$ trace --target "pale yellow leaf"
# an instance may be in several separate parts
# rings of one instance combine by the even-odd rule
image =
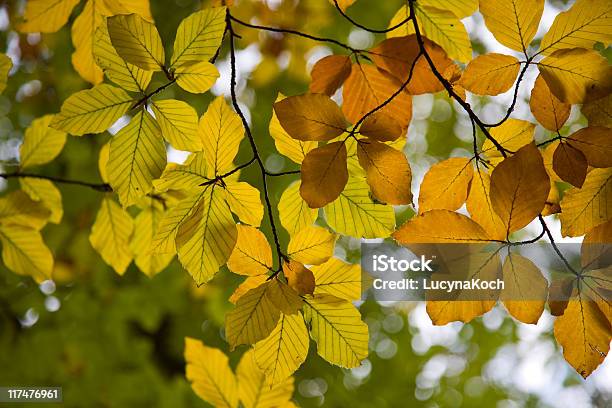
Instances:
[[[309,344],[309,338],[307,329],[302,314],[287,315],[281,314],[279,321],[268,337],[258,342],[254,346],[254,354],[257,365],[263,370],[270,383],[276,384],[284,380],[295,372],[305,360],[308,354]]]
[[[361,319],[360,313],[349,301],[326,294],[319,294],[305,298],[304,317],[310,328],[311,336],[317,344],[317,351],[319,355],[332,364],[347,368],[358,367],[368,355],[368,327]]]
[[[121,204],[125,207],[135,203],[137,199],[149,193],[153,188],[152,181],[161,175],[166,164],[166,150],[161,135],[160,128],[152,116],[146,111],[142,110],[133,117],[130,122],[113,137],[110,144],[109,160],[107,166],[109,181],[114,191],[118,193]]]
[[[7,83],[9,73],[13,66],[12,60],[5,54],[0,54],[0,94],[5,90]]]
[[[60,192],[54,184],[49,180],[34,178],[21,178],[19,181],[21,187],[30,197],[33,201],[38,201],[51,212],[49,218],[49,222],[56,223],[60,223],[63,216],[63,212],[62,197]]]
[[[205,9],[194,13],[183,20],[178,26],[176,38],[174,44],[171,62],[171,67],[178,68],[180,66],[208,60],[216,53],[218,48],[220,47],[225,28],[225,21],[226,7],[215,7]]]
[[[134,256],[134,260],[137,267],[147,276],[152,277],[166,268],[174,257],[173,253],[150,253],[149,249],[151,245],[159,227],[160,221],[164,215],[164,211],[153,203],[141,211],[136,217],[134,221],[134,232],[130,244],[130,248]]]
[[[106,84],[102,84],[89,89],[76,92],[66,99],[62,105],[60,113],[54,116],[49,126],[55,129],[64,131],[76,136],[80,136],[90,133],[100,133],[106,130],[122,116],[127,112],[133,102],[131,96],[121,89]]]
[[[330,227],[338,233],[355,237],[372,238],[381,238],[388,237],[391,233],[395,225],[395,215],[392,207],[375,203],[369,196],[369,188],[366,182],[365,178],[355,177],[350,177],[345,188],[337,199],[324,208],[325,217]]]
[[[145,70],[154,71],[162,70],[165,62],[165,56],[164,47],[156,27],[153,23],[147,21],[137,14],[130,14],[128,15],[115,15],[107,19],[108,30],[111,41],[118,55],[126,61]]]
[[[176,149],[186,151],[197,151],[202,150],[202,141],[198,134],[198,118],[195,109],[185,102],[173,99],[154,101],[151,106],[164,138]]]
[[[130,240],[133,230],[133,221],[129,214],[124,210],[110,197],[104,197],[102,201],[89,236],[89,240],[94,249],[98,252],[104,261],[109,265],[120,275],[124,274],[133,257],[129,247]]]
[[[52,115],[46,115],[42,117],[34,120],[26,130],[23,142],[20,147],[19,152],[20,167],[24,169],[29,167],[48,163],[57,157],[63,148],[66,141],[66,133],[49,127],[53,117]]]
[[[8,225],[0,224],[0,241],[2,244],[2,259],[7,268],[20,275],[29,275],[38,283],[50,279],[53,268],[53,257],[51,252],[43,241],[39,231],[25,226],[17,225]]]
[[[0,197],[0,224],[14,224],[21,225],[39,230],[47,223],[51,213],[42,203],[32,199],[25,191],[15,190]]]
[[[211,181],[206,176],[206,159],[203,152],[197,152],[189,156],[189,160],[184,164],[179,165],[175,163],[168,163],[159,179],[154,181],[155,190],[161,192],[169,190],[191,190],[202,184]]]
[[[186,369],[186,377],[191,383],[192,388],[199,397],[217,407],[230,408],[238,408],[238,384],[235,376],[230,367],[228,357],[218,349],[205,346],[201,341],[186,336],[184,356],[187,364]]]
[[[203,93],[209,90],[219,77],[219,72],[215,66],[207,61],[203,61],[190,64],[182,65],[176,68],[174,72],[178,86],[191,93]]]
[[[258,408],[281,407],[290,400],[294,389],[294,381],[293,377],[286,378],[276,384],[270,383],[267,381],[265,372],[257,365],[255,358],[255,351],[249,349],[242,357],[237,367],[236,371],[239,387],[239,396],[244,408]]]
[[[317,217],[318,210],[310,208],[306,202],[302,198],[299,192],[300,188],[300,180],[290,185],[282,194],[278,206],[279,217],[281,225],[285,228],[290,235],[297,233],[302,229],[313,224]]]
[[[493,208],[490,196],[490,176],[483,169],[478,168],[473,177],[470,185],[470,189],[466,204],[467,210],[474,221],[476,221],[491,238],[497,240],[504,240],[506,237],[506,227]]]
[[[225,191],[227,202],[232,212],[239,218],[241,222],[258,227],[260,226],[264,214],[264,210],[260,195],[260,190],[245,182],[238,182],[236,178],[229,177],[225,179],[226,181]]]

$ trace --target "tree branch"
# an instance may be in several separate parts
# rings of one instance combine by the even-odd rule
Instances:
[[[0,178],[8,179],[13,178],[32,178],[43,179],[59,183],[66,184],[83,186],[88,187],[97,191],[106,192],[111,192],[113,191],[110,185],[106,183],[93,183],[77,180],[71,180],[53,176],[49,176],[26,173],[12,172],[14,173],[4,173],[0,174]]]
[[[264,200],[266,204],[270,225],[273,235],[276,250],[280,269],[282,266],[282,261],[289,261],[288,257],[282,252],[275,223],[268,191],[267,180],[268,173],[265,168],[264,164],[257,147],[249,125],[237,101],[236,88],[236,61],[234,40],[236,36],[232,26],[232,20],[240,22],[232,17],[228,9],[226,13],[226,24],[230,37],[230,56],[231,78],[231,87],[230,85],[232,105],[241,119],[248,139],[250,143],[254,156],[254,160],[258,163],[262,178]]]
[[[395,30],[411,20],[411,16],[407,17],[400,22],[386,29],[373,29],[365,26],[357,22],[345,13],[339,5],[337,0],[333,0],[336,8],[341,15],[348,21],[355,26],[369,32],[374,33],[387,33]]]

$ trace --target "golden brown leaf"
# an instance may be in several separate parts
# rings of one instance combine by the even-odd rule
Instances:
[[[350,57],[345,55],[329,55],[317,61],[313,67],[311,73],[311,82],[308,89],[312,93],[321,93],[332,96],[348,77],[351,71],[351,64]]]
[[[288,281],[288,285],[296,291],[300,295],[313,294],[315,287],[315,279],[312,271],[307,268],[302,264],[293,260],[283,263],[283,272]]]
[[[488,234],[483,230],[481,226],[466,216],[447,210],[432,210],[413,218],[401,226],[397,231],[393,233],[393,238],[402,244],[419,243],[456,243],[485,242],[490,240]]]
[[[348,180],[347,159],[347,151],[343,142],[333,142],[321,147],[314,149],[307,154],[302,163],[301,172],[301,181],[300,192],[302,197],[311,208],[319,208],[335,200],[341,193]]]
[[[571,105],[560,101],[550,90],[542,76],[538,75],[531,93],[530,102],[530,109],[537,121],[548,130],[555,131],[559,130],[567,120],[571,110]]]
[[[515,318],[523,323],[532,324],[536,324],[543,312],[548,290],[548,281],[544,278],[536,265],[530,260],[518,254],[511,253],[505,259],[502,272],[505,284],[500,294],[500,297],[509,313]]]
[[[612,129],[601,126],[591,126],[579,130],[571,135],[568,139],[570,144],[574,147],[579,149],[584,155],[587,161],[590,166],[603,168],[612,167]]]
[[[470,158],[451,158],[433,165],[426,174],[421,185],[419,195],[419,214],[435,209],[445,209],[454,211],[460,208],[466,200],[468,194],[468,190],[473,176],[473,169]]]
[[[362,135],[381,142],[392,141],[396,140],[406,132],[399,123],[392,117],[384,113],[376,112],[365,119],[358,132]]]
[[[563,180],[579,188],[582,186],[586,177],[588,165],[587,163],[587,159],[582,152],[574,147],[569,143],[562,142],[557,147],[553,156],[553,168],[557,175]]]
[[[515,57],[507,55],[494,53],[479,56],[470,62],[467,66],[459,82],[459,84],[469,91],[481,95],[497,95],[510,89],[517,77],[520,67],[520,63]]]

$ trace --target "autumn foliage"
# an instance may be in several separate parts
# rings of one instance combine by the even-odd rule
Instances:
[[[612,42],[612,3],[608,0],[579,0],[558,16],[540,42],[534,43],[545,0],[410,1],[399,9],[386,29],[364,28],[387,37],[369,49],[356,49],[337,40],[248,23],[233,16],[231,5],[205,8],[185,18],[176,29],[176,39],[160,38],[146,1],[88,1],[72,25],[73,69],[93,86],[75,93],[29,126],[20,149],[19,171],[3,176],[18,178],[19,187],[0,198],[0,236],[4,264],[11,270],[40,282],[53,277],[55,262],[40,233],[47,223],[61,223],[63,209],[58,180],[29,172],[55,160],[69,137],[96,137],[122,118],[127,122],[98,153],[101,183],[88,185],[100,191],[99,209],[89,236],[90,244],[116,273],[122,275],[132,262],[150,278],[164,270],[175,256],[197,285],[204,285],[218,273],[234,273],[245,277],[230,299],[235,306],[225,319],[225,337],[231,348],[249,345],[234,374],[225,354],[188,337],[186,341],[187,378],[198,395],[216,406],[288,406],[293,390],[293,374],[307,358],[310,337],[322,358],[339,367],[358,367],[368,355],[368,329],[353,301],[361,299],[361,269],[333,255],[338,237],[390,239],[407,246],[423,243],[497,243],[507,248],[528,243],[515,238],[528,224],[539,223],[542,238],[554,241],[549,220],[559,219],[562,236],[583,237],[585,243],[612,243],[612,68],[599,50]],[[547,306],[555,317],[554,334],[568,362],[585,378],[606,358],[612,337],[610,300],[611,264],[602,261],[607,247],[590,248],[582,253],[582,270],[567,266],[564,290],[574,294],[567,302],[520,302],[503,292],[498,297],[515,320],[535,324]],[[279,95],[270,112],[269,135],[254,134],[236,95],[236,41],[247,30],[274,31],[336,45],[345,52],[318,59],[312,68],[309,88],[297,95]],[[442,92],[471,122],[474,149],[469,156],[446,158],[432,165],[417,187],[404,148],[409,145],[414,95]],[[28,0],[19,29],[23,32],[55,32],[65,24],[78,0]],[[230,64],[230,95],[216,97],[201,116],[185,101],[164,98],[162,91],[173,86],[195,94],[207,93],[220,76],[214,61],[226,53]],[[518,285],[545,299],[550,284],[533,263],[517,254],[490,260]],[[426,308],[434,324],[467,322],[491,310],[497,301],[429,301]],[[493,38],[508,48],[508,54],[475,54],[462,19],[479,10]],[[491,97],[514,89],[514,101],[497,123],[486,123],[468,101],[469,94]],[[300,169],[276,174],[268,170],[257,145],[262,137],[273,137],[277,151]],[[539,72],[527,106],[537,123],[515,118],[518,90],[528,69]],[[275,202],[267,190],[280,176],[296,178]],[[588,119],[588,126],[576,130],[563,127],[574,108]],[[183,164],[167,163],[167,145],[191,153]],[[414,206],[414,217],[397,226],[394,206]],[[240,171],[252,166],[261,173],[257,186],[242,180]],[[251,149],[251,160],[236,163],[239,146],[244,139]],[[0,59],[0,74],[5,82],[12,63],[4,54]],[[352,1],[331,1],[345,19]],[[277,235],[281,227],[290,234],[288,246],[282,246]],[[165,79],[161,88],[149,86],[154,75]],[[263,223],[272,231],[267,237],[260,229]],[[541,126],[545,137],[534,136]]]

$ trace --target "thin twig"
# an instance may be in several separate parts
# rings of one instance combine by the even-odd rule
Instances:
[[[547,225],[541,213],[538,218],[546,234],[547,235],[554,250],[570,272],[579,277],[580,275],[571,265],[564,256],[559,249],[550,230]]]
[[[110,185],[106,183],[93,183],[77,180],[65,179],[60,177],[40,175],[36,174],[26,173],[12,172],[14,173],[4,173],[0,174],[0,178],[8,179],[11,178],[32,178],[43,179],[59,183],[83,186],[88,187],[97,191],[105,192],[109,192],[113,191]]]
[[[411,16],[407,17],[398,23],[385,29],[375,29],[367,27],[357,22],[345,13],[339,5],[337,1],[338,0],[334,0],[334,4],[339,13],[347,20],[352,24],[357,27],[369,32],[374,33],[387,33],[395,30],[410,21]]]
[[[236,112],[241,119],[248,139],[252,148],[254,159],[258,164],[261,173],[264,198],[267,208],[270,225],[272,231],[279,264],[279,268],[283,261],[289,261],[288,257],[283,253],[280,244],[272,210],[272,206],[270,201],[267,183],[267,172],[264,164],[257,147],[249,125],[237,101],[236,88],[236,61],[234,40],[236,36],[232,26],[232,20],[236,21],[231,15],[228,8],[226,15],[226,23],[228,31],[230,35],[230,56],[231,78],[231,84],[230,88],[232,104]]]
[[[172,78],[169,82],[159,87],[153,91],[145,95],[133,105],[130,109],[131,111],[144,103],[145,103],[153,96],[162,91],[176,82],[177,78]]]

